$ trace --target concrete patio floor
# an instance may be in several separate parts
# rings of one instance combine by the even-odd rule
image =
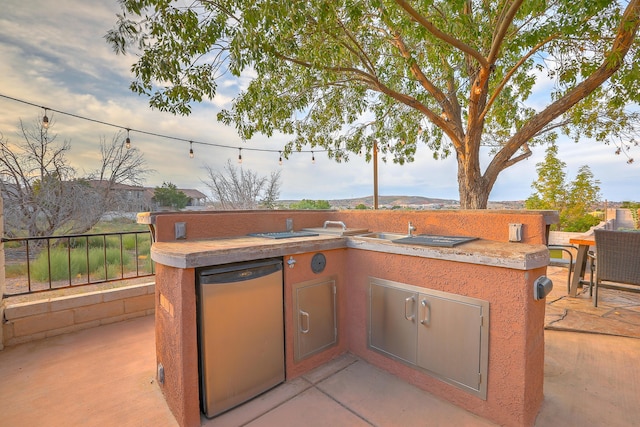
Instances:
[[[155,381],[154,318],[149,316],[7,348],[0,352],[0,426],[41,426],[177,426]],[[615,295],[604,289],[601,294],[603,304],[594,310],[588,297],[566,298],[566,270],[549,268],[555,289],[548,299],[545,339],[545,356],[544,401],[535,426],[635,426],[640,418],[640,339],[628,337],[640,335],[640,296],[633,294]],[[233,410],[211,420],[202,417],[203,426],[408,426],[488,426],[493,424],[410,385],[348,353],[295,380],[286,383]],[[624,307],[612,306],[619,297],[624,301]]]

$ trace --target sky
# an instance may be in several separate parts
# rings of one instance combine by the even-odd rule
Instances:
[[[150,109],[147,99],[131,92],[128,87],[133,78],[130,69],[136,57],[116,55],[103,37],[115,23],[119,7],[117,0],[84,1],[70,0],[3,0],[0,21],[0,95],[26,101],[34,106],[0,97],[0,132],[11,141],[18,142],[19,120],[32,124],[44,114],[43,107],[116,125],[112,127],[49,111],[48,116],[54,123],[52,130],[59,140],[69,140],[72,146],[67,158],[81,175],[99,167],[100,137],[110,141],[115,134],[127,128],[174,137],[185,141],[157,137],[131,132],[132,145],[140,149],[152,173],[147,176],[145,186],[155,187],[169,181],[179,188],[195,188],[210,196],[206,181],[205,164],[216,170],[223,168],[229,158],[237,166],[238,148],[242,148],[243,167],[264,177],[281,170],[281,200],[300,199],[327,200],[369,196],[373,194],[373,165],[353,153],[348,162],[338,163],[316,151],[313,165],[310,152],[294,153],[279,166],[278,151],[288,142],[284,136],[258,137],[243,143],[234,129],[217,122],[216,115],[221,108],[228,108],[235,94],[247,85],[247,81],[231,79],[222,82],[219,97],[194,105],[190,116],[178,116]],[[588,165],[600,184],[602,201],[640,201],[640,152],[631,150],[639,160],[627,165],[626,157],[614,155],[615,146],[589,141],[576,143],[560,140],[558,157],[566,163],[567,182],[573,180],[581,166]],[[436,161],[426,146],[419,146],[414,163],[401,165],[380,162],[378,166],[379,195],[408,195],[458,200],[457,169],[455,157]],[[502,172],[490,195],[490,201],[524,200],[532,194],[531,184],[537,177],[536,164],[544,159],[544,147],[535,147],[533,156]],[[193,144],[194,158],[189,158],[189,139],[233,148],[215,147]],[[276,152],[250,151],[252,147]],[[488,164],[488,155],[483,155],[483,165]]]

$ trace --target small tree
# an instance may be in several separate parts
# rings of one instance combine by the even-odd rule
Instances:
[[[569,231],[586,231],[591,227],[599,223],[600,219],[590,214],[594,207],[600,200],[600,189],[599,185],[600,181],[595,179],[590,169],[587,165],[583,165],[579,170],[574,181],[569,184],[568,191],[566,198],[566,207],[565,211],[566,223],[564,230]]]
[[[187,206],[189,201],[189,197],[172,183],[163,182],[162,187],[156,187],[154,191],[154,195],[152,199],[155,202],[160,206],[168,206],[180,210]]]
[[[210,165],[205,165],[209,181],[202,181],[211,191],[214,200],[219,202],[223,210],[246,210],[257,209],[260,205],[268,209],[273,209],[279,196],[280,182],[280,171],[271,173],[270,177],[261,177],[255,172],[235,167],[229,159],[223,171],[216,171]]]
[[[525,208],[530,209],[536,209],[555,210],[559,211],[560,221],[558,229],[569,231],[586,231],[592,226],[597,224],[599,220],[588,213],[599,200],[599,181],[595,180],[588,166],[581,166],[575,180],[566,186],[564,169],[567,164],[557,159],[558,148],[554,145],[547,147],[545,160],[537,164],[538,179],[532,183],[532,187],[537,191],[525,201]]]
[[[325,200],[314,200],[304,199],[299,202],[290,204],[290,209],[305,210],[314,210],[331,209],[330,203]]]
[[[562,210],[564,207],[564,203],[566,191],[565,182],[565,174],[564,170],[566,163],[558,159],[558,147],[552,143],[546,150],[545,160],[536,164],[536,168],[538,175],[537,180],[533,182],[531,186],[536,192],[525,201],[525,207],[528,209],[539,209]]]

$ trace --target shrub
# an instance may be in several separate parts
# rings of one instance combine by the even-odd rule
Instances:
[[[68,253],[66,248],[54,248],[50,250],[51,273],[51,281],[63,280],[87,274],[87,269],[86,250],[82,248],[71,249]],[[98,247],[89,249],[89,269],[91,278],[104,278],[105,250],[101,247]],[[49,271],[47,255],[47,251],[43,250],[32,264],[31,269],[32,276],[35,280],[42,281],[49,281]],[[107,247],[106,254],[106,258],[108,274],[110,278],[118,277],[120,273],[120,261],[121,254],[119,248],[111,248]],[[127,265],[130,261],[131,256],[126,252],[122,254],[122,264]]]

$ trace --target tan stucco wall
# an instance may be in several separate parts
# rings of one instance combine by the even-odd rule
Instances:
[[[154,283],[150,283],[119,288],[54,298],[44,298],[33,302],[11,303],[10,299],[6,301],[4,320],[2,326],[4,345],[9,346],[107,324],[153,314],[155,309],[154,288]]]
[[[532,426],[543,398],[544,350],[543,342],[544,301],[532,301],[533,280],[544,273],[545,269],[525,271],[373,252],[354,249],[348,253],[348,290],[349,312],[347,320],[349,325],[349,348],[351,352],[421,388],[452,402],[468,410],[502,425],[517,426]],[[489,363],[487,401],[483,400],[437,379],[372,351],[367,348],[367,301],[368,277],[374,277],[480,299],[490,302]]]
[[[347,299],[349,283],[345,274],[347,262],[347,248],[322,252],[326,258],[326,268],[322,273],[316,274],[311,271],[311,260],[314,253],[292,255],[296,262],[293,268],[289,268],[287,264],[288,256],[284,256],[284,280],[285,322],[285,353],[286,379],[290,380],[299,376],[347,351],[348,347],[348,338]],[[313,355],[298,362],[294,361],[293,336],[297,327],[297,317],[293,310],[292,285],[319,278],[335,278],[336,284],[336,303],[338,334],[338,341],[336,345],[318,354]]]
[[[361,228],[377,231],[407,233],[409,220],[417,229],[415,234],[464,235],[502,242],[509,242],[508,223],[523,223],[523,243],[538,244],[546,244],[546,224],[540,214],[533,211],[454,210],[446,211],[395,211],[349,210],[347,211],[234,211],[172,212],[153,214],[156,242],[166,242],[175,241],[174,223],[179,222],[187,222],[187,240],[239,236],[254,232],[273,232],[286,230],[286,218],[293,218],[295,230],[322,226],[325,220],[343,221],[348,228]]]
[[[193,269],[178,269],[157,264],[156,269],[156,291],[155,295],[156,307],[155,322],[157,363],[164,367],[164,382],[158,382],[168,405],[180,426],[200,426],[200,420],[197,345],[195,274]]]

